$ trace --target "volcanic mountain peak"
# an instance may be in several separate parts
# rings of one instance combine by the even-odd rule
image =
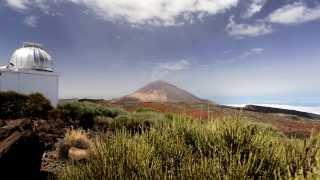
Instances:
[[[201,103],[205,101],[201,99],[184,90],[179,88],[176,86],[171,84],[164,81],[155,81],[143,87],[132,94],[129,95],[124,98],[129,98],[138,100],[144,102],[175,102],[194,103]]]

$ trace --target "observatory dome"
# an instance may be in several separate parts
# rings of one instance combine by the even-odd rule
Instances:
[[[10,60],[10,62],[9,67],[15,69],[25,69],[29,70],[48,71],[53,71],[53,64],[51,56],[50,56],[42,46],[43,45],[32,43],[24,43],[22,48],[17,49],[13,54]]]

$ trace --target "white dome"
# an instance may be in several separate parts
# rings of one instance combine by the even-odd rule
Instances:
[[[42,71],[53,71],[53,62],[51,57],[44,49],[41,45],[32,43],[24,43],[23,47],[16,50],[11,57],[9,66],[10,68],[19,69],[39,70]]]

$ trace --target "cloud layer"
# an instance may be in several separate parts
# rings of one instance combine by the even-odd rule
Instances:
[[[82,5],[90,9],[99,16],[105,19],[111,20],[113,21],[124,20],[130,23],[140,25],[148,24],[157,25],[165,25],[167,26],[180,24],[182,18],[183,22],[192,22],[195,18],[200,18],[206,15],[213,15],[218,13],[223,12],[233,7],[237,6],[239,0],[200,0],[202,1],[194,0],[147,0],[149,1],[141,0],[72,0],[68,0],[77,4]]]
[[[64,0],[66,1],[59,0],[58,0],[52,2],[70,2],[87,8],[99,17],[111,21],[123,21],[138,25],[143,25],[147,24],[152,25],[160,25],[169,26],[182,24],[186,22],[192,23],[196,19],[201,19],[206,16],[213,15],[224,12],[229,9],[237,6],[239,0],[173,0],[147,0],[149,1],[141,0]],[[6,0],[8,6],[17,10],[25,10],[31,7],[37,7],[45,10],[50,1],[48,0]]]
[[[120,23],[127,23],[136,26],[148,25],[159,26],[173,26],[182,25],[186,23],[192,24],[197,20],[203,20],[204,17],[226,12],[234,7],[238,7],[240,0],[146,0],[60,0],[5,0],[6,5],[14,10],[23,11],[29,10],[32,8],[37,8],[48,14],[51,5],[58,3],[71,3],[83,7],[94,15],[105,20]],[[251,37],[255,37],[268,34],[273,32],[272,24],[283,24],[283,25],[303,23],[316,20],[320,20],[320,6],[319,4],[314,7],[308,7],[306,3],[300,1],[294,3],[288,4],[275,10],[261,19],[242,23],[236,23],[232,15],[229,19],[229,22],[226,27],[226,30],[230,36],[238,38]],[[247,5],[247,9],[243,17],[247,20],[261,11],[268,1],[266,0],[249,0],[240,2]],[[36,26],[36,19],[26,18],[24,24],[34,27]]]

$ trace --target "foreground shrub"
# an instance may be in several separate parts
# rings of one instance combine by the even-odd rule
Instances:
[[[103,137],[94,144],[94,152],[92,158],[86,164],[70,164],[59,173],[60,179],[276,179],[280,178],[285,179],[301,176],[304,177],[314,175],[310,173],[316,172],[316,154],[319,153],[319,137],[315,137],[304,141],[296,139],[294,140],[288,139],[280,133],[271,127],[260,124],[255,124],[245,119],[237,117],[233,117],[221,119],[206,123],[194,121],[186,117],[180,117],[172,116],[172,120],[166,120],[162,119],[161,123],[153,125],[148,131],[144,131],[137,133],[132,133],[132,129],[125,128],[120,131],[116,131],[113,136],[104,138]],[[122,125],[132,124],[131,122],[133,118],[130,116],[122,119]],[[132,116],[140,116],[133,113]],[[148,116],[144,114],[143,117]]]
[[[320,179],[320,153],[318,152],[316,156],[316,164],[311,170],[307,172],[303,172],[303,170],[299,171],[296,177],[294,178],[298,180],[301,179]]]
[[[38,93],[27,95],[20,94],[15,92],[0,92],[0,119],[10,119],[27,118],[25,117],[34,118],[38,118],[47,119],[48,117],[49,111],[53,109],[51,105],[49,100],[47,99],[42,95]]]
[[[317,159],[320,152],[319,150],[320,146],[320,137],[318,136],[313,136],[306,140],[296,140],[294,139],[287,142],[285,147],[287,152],[285,157],[289,163],[289,175],[291,176],[300,175],[305,176],[311,172],[313,172],[314,168],[317,163]]]

